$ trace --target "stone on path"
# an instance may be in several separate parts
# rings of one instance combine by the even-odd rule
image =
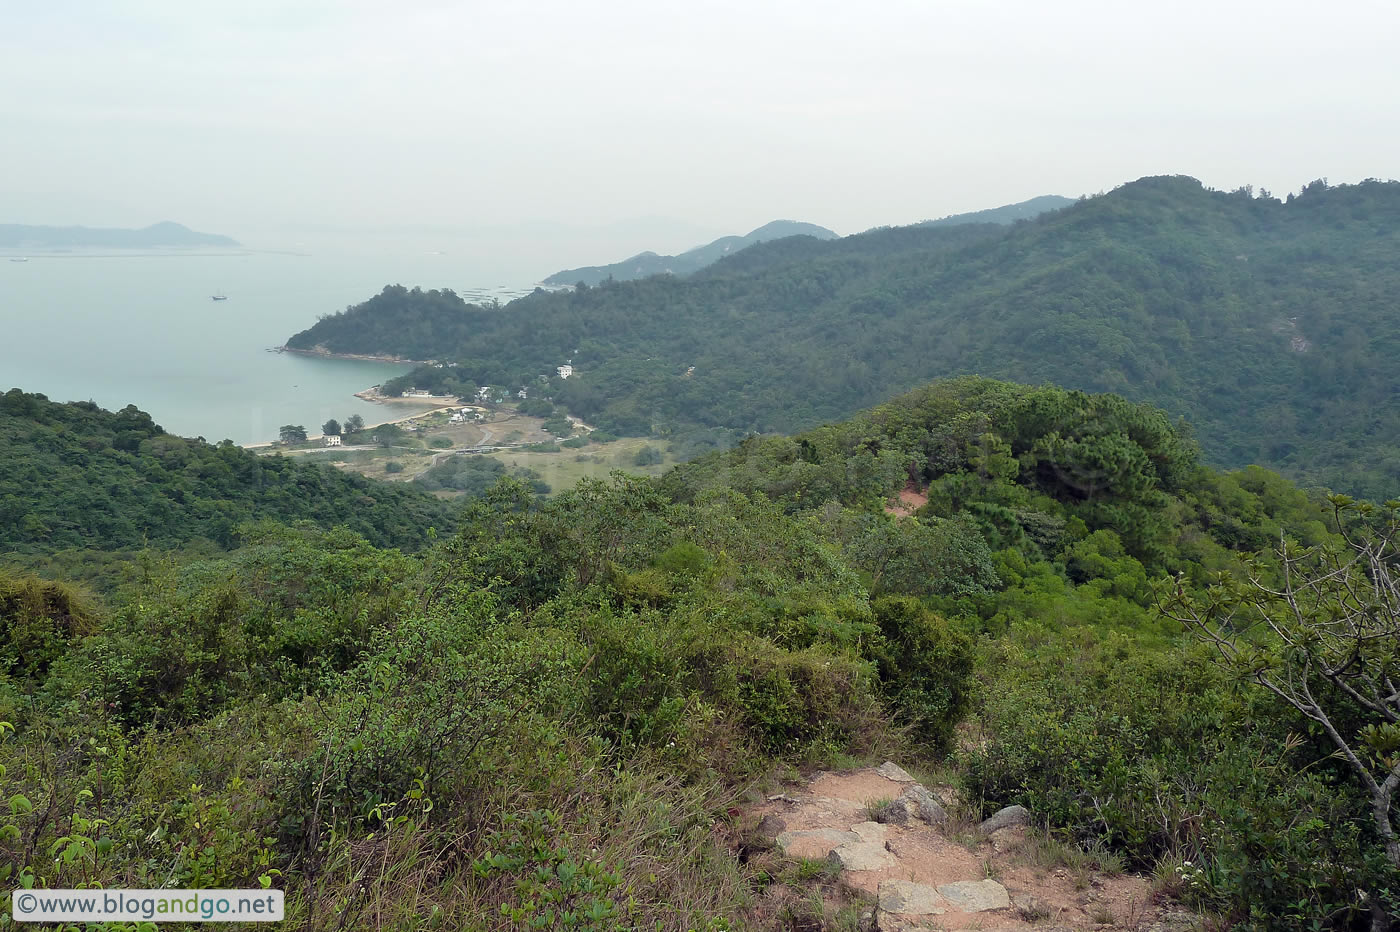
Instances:
[[[905,788],[896,802],[898,808],[931,824],[941,824],[947,821],[948,816],[941,803],[934,794],[922,785],[916,783]]]
[[[987,879],[978,881],[959,881],[938,886],[937,890],[953,908],[966,912],[973,912],[1005,908],[1010,906],[1010,896],[1001,884],[993,880]]]
[[[874,821],[865,821],[851,826],[851,830],[862,842],[873,843],[883,845],[887,838],[887,827]]]
[[[1026,808],[1018,805],[1013,805],[1000,810],[981,823],[980,830],[985,834],[990,834],[998,830],[1012,826],[1029,824],[1030,814]]]
[[[852,871],[872,871],[894,866],[897,862],[895,858],[885,847],[883,842],[866,842],[859,841],[843,844],[831,851],[830,857],[844,869]]]
[[[879,775],[894,782],[911,783],[915,782],[914,778],[902,768],[893,762],[887,761],[877,768],[875,772]]]
[[[935,915],[944,913],[946,904],[944,900],[933,886],[905,880],[886,880],[879,884],[877,896],[879,909],[883,912],[911,915]]]
[[[776,845],[786,854],[799,857],[822,858],[829,856],[833,849],[843,845],[860,842],[860,836],[852,832],[826,828],[805,830],[785,831],[776,837]]]

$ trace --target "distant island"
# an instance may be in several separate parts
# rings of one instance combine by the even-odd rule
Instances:
[[[743,235],[729,235],[674,256],[647,251],[620,262],[602,266],[584,267],[557,272],[542,280],[545,285],[571,285],[581,282],[591,286],[606,280],[625,281],[639,279],[659,274],[688,275],[712,264],[720,259],[757,243],[804,235],[820,240],[836,239],[839,234],[818,225],[779,219]]]
[[[52,249],[57,248],[107,248],[128,249],[166,247],[236,247],[241,244],[227,236],[197,232],[177,223],[164,221],[139,229],[93,228],[78,226],[44,226],[13,224],[0,224],[0,248]]]

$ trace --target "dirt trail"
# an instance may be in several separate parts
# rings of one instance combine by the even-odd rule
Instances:
[[[1135,932],[1185,932],[1196,927],[1196,917],[1176,911],[1172,904],[1155,902],[1149,879],[1129,874],[1106,875],[1082,868],[1070,871],[1041,855],[1019,806],[998,814],[999,820],[1021,823],[998,829],[992,819],[982,824],[966,819],[952,787],[923,787],[894,763],[878,767],[819,775],[772,796],[752,813],[764,833],[788,856],[831,861],[841,866],[838,896],[859,898],[871,906],[863,928],[888,932],[922,929],[961,930],[1131,930]],[[872,808],[884,821],[870,821]]]

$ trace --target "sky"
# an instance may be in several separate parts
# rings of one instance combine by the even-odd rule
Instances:
[[[606,229],[641,248],[674,251],[781,217],[823,224],[843,234],[1015,202],[1038,195],[1096,193],[1151,173],[1189,174],[1218,189],[1250,184],[1282,194],[1322,176],[1334,183],[1400,175],[1400,69],[1394,65],[1400,5],[1377,2],[1178,2],[1170,4],[1040,0],[881,2],[522,0],[475,2],[319,0],[7,0],[0,10],[0,222],[141,226],[164,218],[249,240],[283,230],[470,230],[526,245],[534,233],[559,237]],[[579,263],[621,257],[580,254]]]

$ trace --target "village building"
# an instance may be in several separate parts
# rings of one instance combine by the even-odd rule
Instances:
[[[324,436],[324,445],[327,447],[337,447],[342,446],[342,436],[333,434]]]

